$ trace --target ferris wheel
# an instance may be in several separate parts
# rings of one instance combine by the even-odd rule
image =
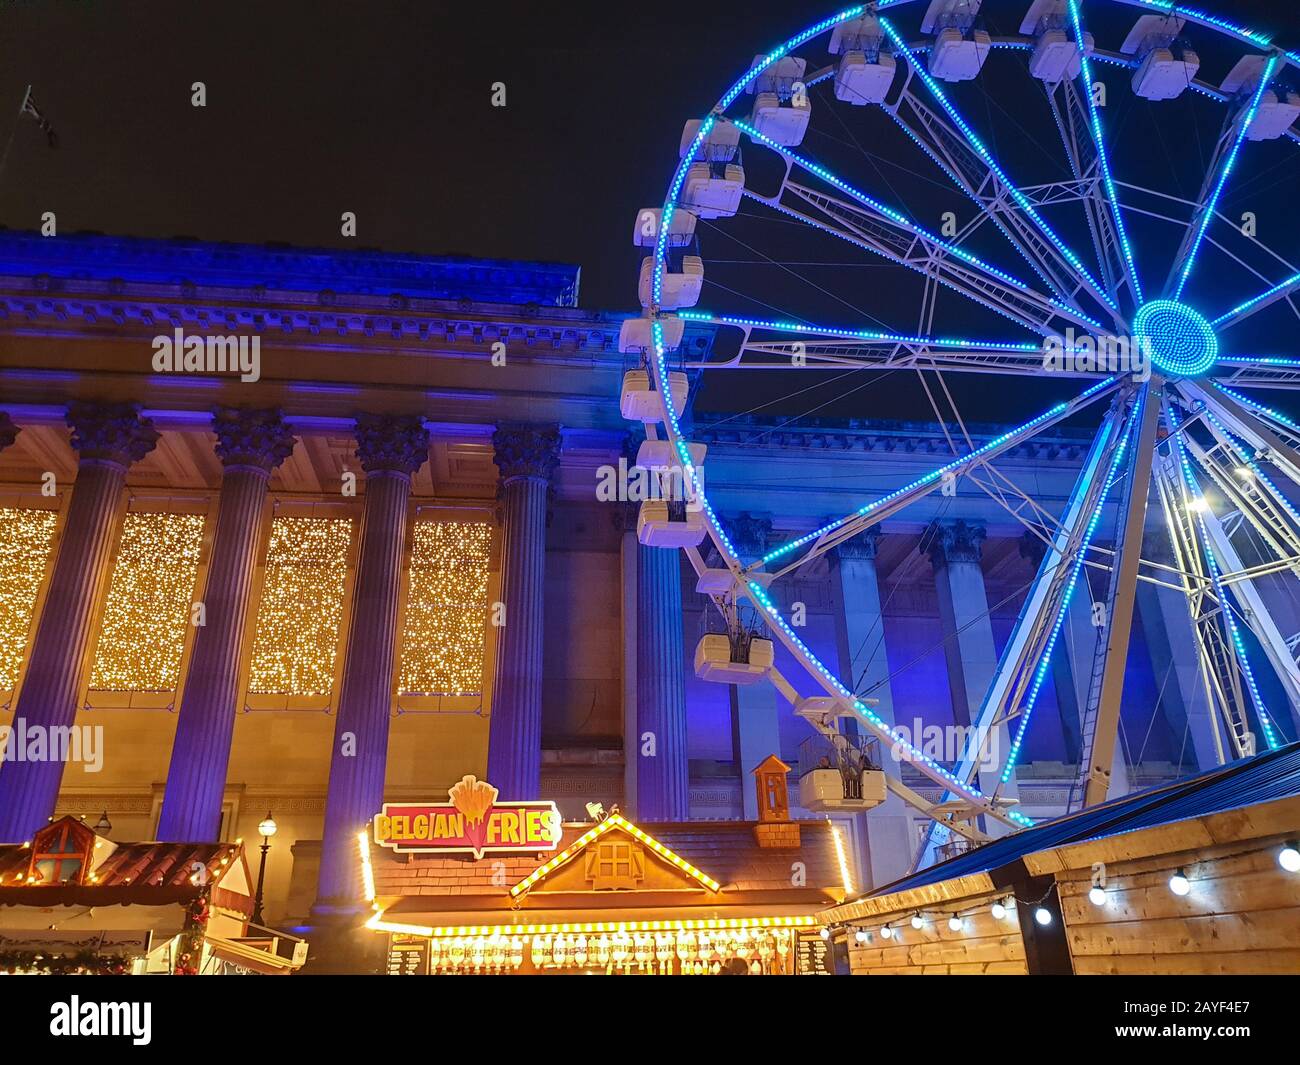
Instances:
[[[887,787],[933,820],[917,864],[928,862],[951,832],[975,842],[1031,824],[1006,794],[1071,603],[1087,572],[1097,575],[1107,616],[1081,713],[1082,750],[1071,810],[1106,799],[1138,582],[1150,581],[1184,600],[1221,763],[1282,744],[1300,708],[1300,674],[1292,645],[1260,592],[1264,579],[1300,576],[1300,424],[1270,406],[1266,390],[1300,388],[1300,358],[1278,345],[1300,326],[1300,269],[1250,225],[1224,213],[1224,196],[1256,168],[1276,171],[1300,138],[1300,55],[1279,50],[1263,34],[1213,15],[1157,0],[1042,0],[981,4],[980,0],[883,0],[826,17],[752,63],[705,117],[687,121],[663,206],[639,211],[633,240],[644,252],[638,286],[643,315],[624,324],[619,347],[640,361],[624,378],[622,413],[647,425],[639,464],[680,478],[690,503],[645,502],[637,528],[642,544],[687,551],[704,591],[733,625],[746,607],[824,694],[805,697],[776,668],[766,634],[696,649],[697,673],[734,684],[770,678],[817,731],[840,738],[843,718],[897,751],[943,793],[937,804],[891,775]],[[780,580],[957,479],[984,490],[1043,544],[1043,558],[957,762],[929,758],[816,654],[777,604]],[[950,460],[757,557],[741,557],[704,488],[705,449],[682,424],[690,390],[744,374],[795,397],[821,379],[892,374],[919,382],[941,423],[956,423]],[[1087,410],[1097,428],[1064,509],[1054,512],[996,468],[997,459]],[[1073,391],[992,439],[972,439],[950,384],[974,374],[1003,377],[1005,392],[1048,379]],[[692,322],[733,337],[729,349],[694,362],[682,339]],[[1143,556],[1147,518],[1163,518],[1168,542],[1160,555]],[[1006,736],[998,772],[980,774],[979,763],[996,734]],[[1216,131],[1193,151],[1171,131],[1201,128]],[[1266,700],[1259,677],[1267,669],[1290,705]],[[887,280],[863,284],[863,263],[884,264]],[[1177,157],[1195,174],[1183,187],[1173,176]]]

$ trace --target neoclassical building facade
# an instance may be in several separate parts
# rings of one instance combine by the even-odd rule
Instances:
[[[604,499],[596,487],[635,452],[638,431],[619,416],[621,314],[579,310],[577,267],[85,236],[54,238],[0,234],[0,722],[12,736],[0,772],[0,841],[21,842],[54,814],[106,815],[120,838],[194,842],[253,837],[269,809],[278,825],[267,873],[267,919],[286,923],[359,907],[354,835],[384,801],[438,799],[467,772],[489,780],[509,799],[553,798],[571,816],[596,800],[651,822],[755,817],[751,770],[773,753],[795,767],[819,755],[815,736],[769,683],[736,688],[696,680],[690,664],[697,639],[720,625],[680,554],[637,543],[635,502]],[[970,722],[1039,560],[1011,514],[963,487],[849,542],[773,594],[805,620],[807,642],[897,723],[920,734]],[[938,425],[769,419],[693,410],[694,437],[709,444],[709,493],[742,548],[777,543],[932,468],[948,446]],[[1190,646],[1178,638],[1176,606],[1144,587],[1123,713],[1117,789],[1151,783],[1213,764]],[[1079,757],[1079,714],[1097,635],[1080,596],[1015,782],[1021,809],[1034,818],[1061,812]],[[882,884],[906,871],[918,838],[916,815],[896,800],[846,821],[857,883]],[[1047,510],[1065,503],[1087,441],[1061,432],[1014,451],[1005,462]],[[713,336],[692,328],[685,350],[707,358]],[[75,748],[54,759],[37,750],[58,735]],[[886,769],[928,794],[905,764],[886,758]]]

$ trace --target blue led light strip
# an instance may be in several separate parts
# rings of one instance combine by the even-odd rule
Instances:
[[[1137,268],[1124,223],[1117,190],[1114,184],[1104,140],[1099,108],[1094,94],[1090,59],[1086,50],[1078,0],[1070,0],[1070,10],[1075,32],[1075,40],[1081,61],[1080,75],[1083,87],[1083,94],[1088,101],[1092,128],[1103,180],[1117,230],[1123,254],[1127,263],[1137,303],[1141,305],[1144,299]]]
[[[1300,425],[1279,412],[1261,404],[1251,398],[1228,387],[1217,381],[1212,381],[1213,386],[1243,405],[1259,413],[1267,416],[1294,433],[1300,434]]]
[[[1009,781],[1014,771],[1036,701],[1049,669],[1053,653],[1069,609],[1087,553],[1103,514],[1107,497],[1118,477],[1119,468],[1134,433],[1136,424],[1145,403],[1149,401],[1146,391],[1132,411],[1111,462],[1104,488],[1097,501],[1075,559],[1053,628],[1034,676],[1030,692],[1021,710],[1019,726],[1000,779],[1004,785]]]
[[[921,65],[888,19],[880,18],[878,22],[894,44],[897,51],[903,55],[953,122],[957,125],[970,145],[1001,182],[1018,205],[1035,223],[1044,236],[1112,310],[1118,310],[1110,295],[1092,276],[1078,256],[1069,248],[1039,214],[1029,200],[1008,177],[979,138],[948,99],[936,82]]]
[[[1216,211],[1219,199],[1236,162],[1246,132],[1252,123],[1257,112],[1262,95],[1271,80],[1279,57],[1275,54],[1270,57],[1258,84],[1255,89],[1248,110],[1239,124],[1233,144],[1211,196],[1202,210],[1194,238],[1182,267],[1173,299],[1180,299],[1193,268],[1210,221]]]
[[[1159,11],[1166,15],[1172,15],[1182,19],[1198,22],[1230,33],[1243,40],[1261,47],[1268,47],[1272,41],[1268,35],[1238,25],[1216,16],[1209,15],[1187,7],[1183,4],[1174,0],[1126,0],[1126,2]]]
[[[817,23],[775,48],[758,62],[735,83],[718,104],[715,113],[720,114],[726,110],[754,79],[773,63],[808,41],[843,21],[855,18],[865,13],[865,6],[860,5],[848,9]]]
[[[813,335],[824,335],[842,339],[873,341],[892,344],[926,346],[941,348],[1003,351],[1042,352],[1042,345],[1030,342],[996,342],[949,338],[917,336],[886,333],[832,326],[807,325],[795,322],[755,319],[693,311],[678,311],[678,317],[690,321],[707,322],[746,328]]]
[[[1179,433],[1176,417],[1171,408],[1167,408],[1171,435],[1178,450],[1178,456],[1188,491],[1193,502],[1200,531],[1201,546],[1206,558],[1213,588],[1230,635],[1241,670],[1246,679],[1259,722],[1264,731],[1269,749],[1277,749],[1279,742],[1257,686],[1253,671],[1247,657],[1246,649],[1229,603],[1219,567],[1209,537],[1202,509],[1208,507],[1193,471],[1184,441]]]
[[[1252,473],[1254,479],[1265,486],[1276,503],[1280,505],[1300,527],[1300,515],[1285,496],[1268,477],[1255,461],[1250,456],[1250,448],[1224,425],[1208,407],[1201,413],[1227,438],[1232,441],[1240,456]]]
[[[900,734],[894,731],[894,726],[874,712],[832,674],[797,636],[759,583],[751,581],[746,584],[750,595],[785,636],[814,664],[821,675],[838,693],[848,701],[856,712],[879,729],[886,731],[892,740],[907,753],[908,760],[921,763],[944,778],[946,785],[958,794],[983,804],[989,803],[989,799],[975,787],[962,781],[942,765],[927,756]],[[1023,826],[1031,826],[1034,822],[1026,816],[1013,811],[1006,811],[1003,815]]]
[[[1014,276],[987,263],[958,246],[948,242],[913,221],[900,212],[890,208],[850,185],[825,168],[791,151],[742,121],[737,120],[732,124],[756,142],[764,145],[876,212],[937,246],[957,258],[1011,285],[1030,297],[1044,301],[1066,317],[1085,321],[1099,330],[1105,328],[1103,324],[1072,308],[1042,295]]]
[[[1268,300],[1287,289],[1300,287],[1300,273],[1297,273],[1273,286],[1257,296],[1238,305],[1212,321],[1210,325],[1217,327],[1231,319],[1237,318],[1263,302]]]
[[[1071,404],[1060,403],[1028,422],[990,441],[976,450],[926,474],[907,485],[865,505],[851,515],[837,520],[777,548],[763,557],[761,563],[765,565],[859,517],[863,517],[886,504],[919,488],[939,482],[943,476],[975,461],[981,456],[1021,436],[1030,435],[1046,422],[1066,411]],[[1087,400],[1114,383],[1119,378],[1111,376],[1092,386],[1079,396],[1075,403]]]

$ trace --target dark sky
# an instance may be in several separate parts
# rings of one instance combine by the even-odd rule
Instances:
[[[0,0],[0,138],[14,137],[0,181],[0,225],[32,230],[45,210],[56,211],[61,233],[84,229],[122,234],[386,249],[574,262],[583,265],[582,304],[619,310],[634,305],[637,256],[629,241],[636,208],[662,201],[684,119],[704,113],[755,55],[838,7],[834,4],[723,0],[714,4],[554,3],[314,2]],[[1218,120],[1213,104],[1201,101],[1126,105],[1110,114],[1130,139],[1122,172],[1167,178],[1170,190],[1193,196]],[[953,195],[886,118],[854,108],[862,126],[839,137],[853,139],[868,166],[854,176],[864,187],[923,218]],[[847,303],[895,329],[915,329],[915,303],[896,267],[834,270],[832,310],[786,304],[782,278],[733,281],[784,311],[821,321]],[[1022,85],[991,78],[953,92],[1021,181],[1055,179],[1028,130]],[[1228,191],[1224,210],[1259,209],[1294,220],[1300,147],[1263,146],[1264,177]],[[1289,47],[1300,46],[1300,14],[1279,0],[1202,0],[1200,6],[1268,30]],[[60,136],[60,148],[50,151],[33,123],[12,118],[28,82]],[[729,279],[724,261],[745,257],[731,238],[705,233],[710,284]],[[990,0],[983,6],[991,31],[1014,32],[1028,1]],[[351,243],[338,233],[341,211],[357,212],[359,236]],[[1105,41],[1114,44],[1138,13],[1122,8]],[[836,135],[823,130],[807,144],[834,156]],[[192,108],[190,85],[206,82],[207,108]],[[491,85],[506,83],[508,106],[491,107]],[[716,310],[727,295],[706,285],[706,298]],[[1099,38],[1107,5],[1093,3]],[[896,16],[914,25],[924,5]]]

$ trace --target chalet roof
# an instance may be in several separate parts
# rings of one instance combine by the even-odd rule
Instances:
[[[33,850],[29,844],[0,844],[0,905],[136,904],[163,905],[188,901],[201,893],[203,883],[220,882],[237,864],[243,867],[244,859],[241,843],[199,843],[127,842],[115,844],[99,836],[111,849],[101,860],[92,862],[93,881],[77,884],[28,884],[26,880]],[[222,890],[221,900],[229,903],[235,900],[235,893]],[[207,871],[207,878],[198,875],[196,864]]]
[[[791,891],[793,862],[802,862],[806,869],[806,889],[819,894],[843,893],[842,877],[828,821],[791,822],[801,827],[799,848],[761,848],[754,838],[754,822],[727,821],[639,823],[637,827],[720,884],[722,893]],[[497,896],[508,900],[511,888],[555,855],[495,856],[478,862],[467,858],[424,855],[399,855],[377,849],[372,854],[377,896]],[[589,824],[565,825],[556,853],[561,852],[593,827]]]
[[[1071,815],[1067,815],[1000,839],[887,885],[862,897],[875,898],[894,894],[956,878],[991,872],[1036,852],[1165,825],[1230,810],[1300,795],[1300,741],[1178,781],[1147,789]]]

